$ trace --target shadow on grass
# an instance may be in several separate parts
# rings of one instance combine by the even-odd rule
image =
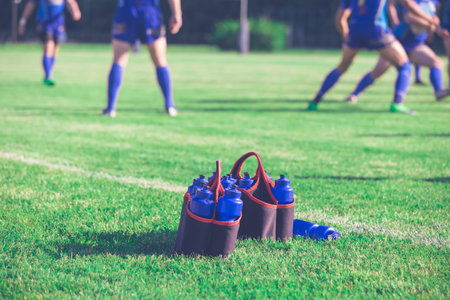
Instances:
[[[450,183],[450,177],[438,177],[434,178],[431,178],[423,179],[423,181],[430,182],[448,183]]]
[[[268,113],[297,113],[320,114],[379,114],[390,113],[386,110],[365,110],[353,107],[332,109],[323,109],[321,108],[317,111],[311,111],[307,110],[306,105],[303,107],[265,107],[259,108],[254,106],[240,107],[217,107],[211,106],[207,107],[203,106],[195,107],[183,107],[180,111],[197,112],[207,112],[211,113],[230,112],[245,112]]]
[[[94,106],[87,107],[75,106],[62,106],[54,105],[52,106],[17,106],[13,108],[18,112],[33,112],[33,115],[49,115],[47,114],[56,115],[84,115],[82,116],[91,115],[96,115],[101,116],[101,113],[104,107],[102,106]],[[158,113],[160,114],[164,112],[164,108],[162,107],[159,109],[147,107],[121,107],[118,111],[125,112],[131,112],[154,113]],[[34,113],[37,111],[38,113]],[[39,112],[43,112],[42,114]],[[29,115],[29,113],[26,114]]]
[[[75,256],[80,255],[84,256],[91,255],[98,255],[109,254],[122,256],[135,255],[161,255],[170,256],[174,255],[174,248],[176,236],[176,231],[168,231],[141,233],[131,233],[120,231],[111,233],[81,232],[74,236],[70,236],[68,241],[62,243],[57,246],[61,254],[65,254],[69,256]]]
[[[204,104],[199,106],[186,106],[180,108],[181,112],[185,111],[190,112],[208,112],[212,113],[221,112],[227,113],[242,112],[273,113],[290,113],[295,112],[299,113],[332,114],[379,114],[390,113],[386,110],[366,110],[360,107],[352,106],[341,107],[334,109],[328,109],[322,105],[318,111],[310,111],[306,109],[307,104],[310,100],[301,99],[295,100],[291,99],[281,100],[244,100],[216,99],[214,100],[192,100],[188,103],[199,103]],[[82,107],[64,106],[55,105],[51,106],[18,106],[14,107],[17,115],[31,115],[35,116],[44,115],[84,117],[96,115],[101,116],[102,107],[98,106]],[[163,108],[137,107],[119,107],[118,113],[123,112],[153,114],[164,114]],[[280,104],[280,103],[305,104],[298,107],[258,107],[254,105],[259,103],[267,103]],[[215,106],[205,106],[205,104],[240,104],[238,103],[253,104],[245,107],[235,107],[226,105],[221,107]],[[342,100],[326,100],[327,103],[342,103]]]
[[[268,103],[278,104],[281,103],[307,103],[311,100],[305,99],[251,99],[197,99],[195,100],[191,100],[190,102],[200,103],[207,104],[205,103],[216,104],[247,104]]]
[[[352,176],[293,176],[297,179],[304,180],[315,179],[334,180],[355,181],[380,181],[393,179],[389,177],[372,177]]]

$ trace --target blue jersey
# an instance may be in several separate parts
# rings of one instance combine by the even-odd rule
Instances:
[[[390,31],[388,24],[386,13],[387,4],[387,0],[341,0],[341,9],[350,9],[352,12],[352,16],[349,25],[349,34],[344,42],[348,46],[353,49],[365,48],[371,50],[378,50],[386,47],[395,41],[395,38]]]
[[[341,9],[349,9],[351,5],[351,2],[353,1],[349,0],[342,0],[340,6]]]
[[[64,14],[65,2],[65,0],[28,0],[37,4],[38,4],[38,11],[37,16],[38,22],[50,22],[55,19],[56,19]]]
[[[388,24],[386,12],[387,0],[350,0],[350,3],[344,3],[346,0],[342,0],[341,4],[352,10],[351,24],[356,24],[367,27],[373,27],[375,26],[384,28],[388,28]]]
[[[426,42],[428,35],[426,28],[416,28],[408,24],[404,20],[404,14],[407,10],[403,7],[399,8],[403,10],[403,14],[399,15],[401,23],[394,29],[394,33],[405,49],[408,53],[414,49],[418,46]],[[414,0],[421,8],[424,13],[431,17],[436,14],[436,6],[434,0]]]

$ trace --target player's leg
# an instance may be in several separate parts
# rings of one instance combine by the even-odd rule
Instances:
[[[409,56],[412,63],[428,67],[430,70],[430,81],[433,87],[435,96],[438,101],[445,97],[449,95],[450,91],[449,89],[444,89],[442,70],[443,68],[443,63],[441,59],[437,56],[431,48],[424,44],[422,44],[413,49],[410,53]]]
[[[340,63],[337,68],[333,69],[325,78],[322,84],[313,101],[309,105],[307,109],[310,110],[317,110],[317,106],[326,92],[330,90],[337,82],[342,74],[345,73],[352,63],[355,57],[358,53],[359,49],[350,48],[348,45],[344,44],[342,48],[342,58]]]
[[[148,49],[153,63],[156,69],[156,74],[158,82],[164,97],[165,105],[165,110],[169,115],[174,116],[178,114],[173,98],[171,75],[168,67],[167,56],[167,42],[165,37],[161,37],[157,39],[152,43],[147,44]]]
[[[108,78],[107,103],[107,107],[103,110],[103,114],[113,117],[115,116],[116,106],[118,96],[122,82],[123,78],[123,74],[124,70],[128,63],[129,55],[129,51],[131,47],[130,43],[120,40],[114,39],[112,40],[113,54],[113,63],[110,70]]]
[[[414,67],[415,73],[415,84],[418,85],[424,85],[424,82],[422,80],[422,66],[417,64],[415,64],[415,69]]]
[[[394,98],[390,108],[391,112],[398,112],[402,113],[415,114],[415,112],[407,107],[403,102],[406,95],[408,91],[410,85],[411,73],[411,65],[408,57],[402,45],[396,40],[390,44],[379,50],[378,50],[381,56],[388,61],[397,68],[398,73],[397,78],[395,83],[394,94]]]
[[[389,61],[385,60],[384,58],[380,56],[374,69],[366,74],[359,82],[354,90],[345,101],[351,103],[356,103],[360,94],[371,85],[388,70],[391,65]]]
[[[57,47],[54,39],[52,34],[43,33],[43,53],[42,64],[44,72],[44,84],[48,86],[52,86],[54,85],[53,78],[53,71],[55,59],[55,54],[57,50]]]

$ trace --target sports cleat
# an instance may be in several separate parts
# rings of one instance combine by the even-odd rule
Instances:
[[[312,101],[308,104],[307,110],[312,111],[317,111],[318,109],[318,104],[316,102]]]
[[[358,96],[352,94],[348,96],[344,101],[347,103],[356,104],[358,101]]]
[[[44,85],[49,86],[54,86],[55,84],[55,82],[53,80],[49,79],[44,79],[43,81]]]
[[[179,113],[179,111],[175,108],[177,107],[168,107],[170,108],[166,109],[166,114],[168,114],[170,116],[174,117],[178,115]]]
[[[390,107],[390,112],[401,113],[403,113],[411,115],[415,115],[416,113],[417,112],[409,108],[403,103],[397,103],[399,104],[392,103]]]
[[[450,88],[446,88],[448,89],[445,89],[438,91],[435,93],[435,97],[437,101],[440,101],[444,98],[450,95]]]
[[[117,117],[116,116],[116,111],[114,110],[109,110],[106,108],[102,111],[102,115],[105,116],[107,116],[113,118]]]

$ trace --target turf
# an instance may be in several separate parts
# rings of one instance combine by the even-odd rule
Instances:
[[[292,51],[274,54],[253,54],[243,57],[233,53],[222,53],[207,47],[170,47],[169,56],[179,117],[171,118],[164,115],[162,101],[147,53],[132,55],[118,103],[118,118],[112,119],[99,116],[105,102],[106,78],[111,59],[110,47],[106,45],[64,45],[55,69],[56,86],[52,88],[41,85],[40,50],[38,45],[0,46],[0,272],[0,298],[132,297],[147,298],[295,298],[348,297],[449,298],[449,263],[450,101],[436,103],[430,85],[423,87],[412,86],[406,103],[420,113],[416,117],[388,113],[395,73],[393,69],[363,95],[356,106],[341,102],[357,81],[375,63],[376,55],[363,53],[337,86],[326,97],[318,112],[306,112],[306,107],[325,75],[339,60],[337,51]],[[236,159],[247,151],[260,152],[266,169],[274,176],[284,172],[291,180],[297,197],[296,217],[333,226],[344,235],[334,242],[317,242],[297,238],[285,243],[270,241],[239,241],[235,252],[228,259],[176,256],[173,250],[182,199],[181,187],[187,187],[198,173],[211,174],[216,159],[221,159],[225,171],[229,170]],[[246,170],[254,172],[255,160],[245,165]]]

